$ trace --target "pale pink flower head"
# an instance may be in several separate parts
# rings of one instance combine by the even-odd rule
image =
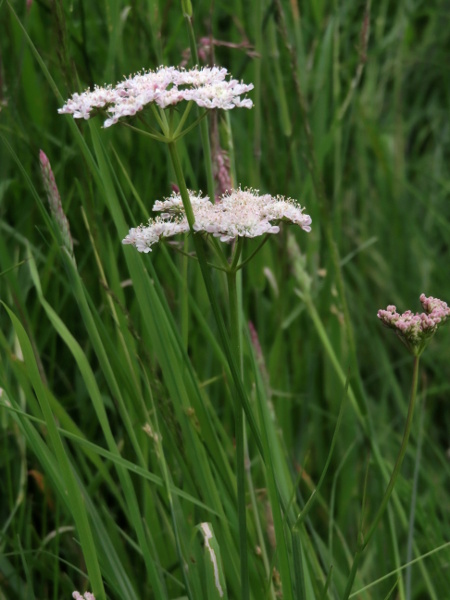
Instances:
[[[398,336],[412,354],[419,357],[440,326],[450,319],[450,309],[446,302],[433,297],[426,297],[424,293],[419,297],[425,312],[413,314],[409,309],[400,315],[394,305],[389,305],[386,310],[379,310],[377,315],[384,325],[394,330]]]
[[[95,600],[95,596],[91,593],[89,592],[85,592],[84,595],[80,594],[78,591],[74,591],[72,594],[72,598],[75,600]]]
[[[251,100],[245,97],[248,92],[254,88],[253,84],[245,84],[229,77],[226,68],[212,67],[195,68],[188,70],[171,67],[160,67],[155,71],[143,71],[124,79],[115,86],[97,86],[80,94],[74,93],[64,106],[57,111],[61,114],[72,114],[74,118],[90,119],[93,109],[106,109],[109,116],[104,123],[104,127],[108,127],[118,122],[121,118],[133,116],[145,108],[148,104],[153,103],[163,109],[177,104],[182,101],[191,101],[206,109],[220,108],[227,111],[237,107],[251,108],[253,105]]]
[[[295,223],[308,233],[311,229],[311,217],[303,213],[303,208],[294,200],[280,196],[274,197],[268,194],[261,195],[255,190],[236,189],[227,192],[213,205],[207,197],[190,193],[190,199],[195,219],[194,226],[195,232],[211,235],[218,238],[223,242],[230,242],[239,237],[253,238],[266,234],[275,234],[279,232],[279,222],[286,221]],[[190,231],[180,194],[174,192],[170,197],[162,201],[156,201],[153,210],[162,214],[155,219],[150,219],[147,225],[132,229],[123,241],[124,244],[132,244],[141,252],[150,252],[152,245],[160,240],[180,233]]]

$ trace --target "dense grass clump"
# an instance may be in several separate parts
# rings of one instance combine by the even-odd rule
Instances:
[[[91,3],[34,0],[26,3],[0,3],[0,599],[69,599],[74,590],[94,592],[96,600],[253,598],[442,600],[450,596],[449,398],[450,328],[443,326],[421,355],[422,345],[405,347],[377,318],[377,310],[395,304],[399,313],[419,310],[421,293],[450,302],[449,256],[450,222],[450,130],[448,122],[448,6],[439,0],[406,2],[257,1],[197,2],[150,1]],[[152,204],[179,192],[191,228],[184,188],[212,197],[230,186],[295,199],[313,219],[310,234],[294,224],[280,223],[280,232],[226,243],[199,233],[169,238],[144,255],[121,243],[131,228],[156,217]],[[163,66],[189,67],[224,66],[232,77],[252,84],[253,109],[210,110],[181,103],[160,113],[154,106],[104,129],[101,115],[86,121],[56,112],[73,93],[122,81],[126,75]]]

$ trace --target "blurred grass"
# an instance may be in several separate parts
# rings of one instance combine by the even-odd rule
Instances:
[[[377,323],[376,310],[391,303],[417,311],[420,292],[450,301],[449,258],[449,158],[448,89],[449,9],[444,1],[317,3],[232,1],[194,4],[196,34],[239,45],[246,41],[258,52],[256,57],[242,48],[215,46],[215,62],[228,68],[233,75],[255,83],[253,110],[230,113],[237,181],[265,192],[296,197],[313,217],[313,231],[308,236],[291,228],[270,240],[243,273],[243,313],[256,329],[262,354],[245,337],[245,380],[260,428],[266,424],[281,499],[249,433],[249,523],[250,579],[253,598],[274,597],[281,588],[278,572],[291,571],[289,586],[295,598],[341,597],[361,523],[367,524],[375,513],[400,442],[412,365],[398,341]],[[75,122],[56,113],[60,103],[46,76],[51,75],[62,98],[95,83],[111,83],[139,69],[180,63],[190,43],[178,2],[50,3],[1,3],[0,7],[0,228],[0,297],[23,326],[60,432],[74,435],[60,438],[83,495],[108,598],[166,598],[211,596],[210,562],[197,525],[211,522],[229,598],[239,598],[232,405],[225,384],[229,377],[221,350],[212,342],[216,329],[196,264],[189,263],[189,349],[185,352],[179,329],[182,314],[177,273],[183,259],[161,247],[144,257],[120,244],[129,227],[146,220],[154,200],[170,193],[173,179],[165,149],[120,127],[100,131],[99,122]],[[23,347],[2,308],[0,346],[1,427],[0,598],[60,598],[87,586],[86,548],[61,490],[60,454],[46,447],[48,434],[34,391],[36,384],[22,360]],[[393,575],[357,597],[386,598],[398,578],[392,597],[443,599],[448,592],[448,546],[411,566],[411,593],[403,582],[412,494],[416,501],[412,556],[413,560],[450,540],[448,443],[450,332],[444,328],[423,357],[421,387],[425,408],[423,449],[418,456],[419,418],[390,511],[364,557],[354,591],[394,571]],[[329,471],[314,506],[297,532],[290,527],[317,484],[326,462],[342,399],[343,386],[304,301],[296,293],[295,262],[288,250],[288,234],[294,236],[304,255],[314,305],[344,374],[352,364],[336,265],[327,240],[326,225],[337,248],[358,361],[356,395],[369,414],[370,428],[365,428],[347,400]],[[39,172],[40,147],[50,159],[75,242],[76,267],[59,248],[36,197],[45,198]],[[195,129],[180,148],[190,188],[207,188],[199,134]],[[323,196],[318,198],[311,167],[312,158],[295,78],[303,94]],[[274,528],[286,538],[287,559],[274,549]],[[19,22],[32,40],[46,68],[38,65]],[[130,469],[130,462],[147,471],[153,481]],[[214,276],[218,292],[226,293],[222,277]],[[284,14],[288,39],[277,25]],[[418,481],[413,490],[413,471],[418,460]]]

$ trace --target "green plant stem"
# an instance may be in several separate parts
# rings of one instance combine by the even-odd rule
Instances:
[[[184,348],[187,352],[189,337],[189,319],[188,296],[188,283],[187,285],[188,277],[188,246],[189,242],[187,233],[184,236],[184,253],[181,261],[182,279],[179,285],[181,295],[180,298],[180,310],[181,334]]]
[[[194,239],[194,245],[196,238],[194,228],[195,218],[189,196],[189,194],[184,177],[176,146],[174,142],[169,142],[168,145],[170,156],[177,180],[187,220]],[[200,257],[198,262],[201,262]]]
[[[248,563],[246,541],[245,484],[245,463],[243,425],[243,407],[252,420],[253,416],[244,391],[240,374],[240,354],[241,350],[236,278],[236,271],[231,271],[227,273],[230,304],[230,320],[231,342],[229,342],[214,292],[201,237],[195,234],[194,227],[195,218],[175,144],[169,141],[168,146],[187,219],[189,224],[206,289],[220,333],[221,338],[233,378],[233,396],[235,400],[235,417],[236,439],[237,468],[238,514],[240,545],[241,583],[241,600],[249,600]],[[255,436],[255,441],[260,444],[259,436],[256,427],[256,423],[249,421]],[[237,254],[240,249],[236,249]]]
[[[406,451],[411,430],[414,411],[416,401],[419,365],[419,356],[414,357],[413,373],[410,398],[407,417],[401,445],[391,477],[376,515],[365,537],[361,538],[354,559],[351,570],[343,596],[343,600],[347,600],[350,594],[359,564],[364,550],[370,541],[384,513],[392,493],[400,471]]]
[[[235,424],[236,452],[237,486],[238,514],[241,582],[241,599],[248,600],[249,596],[249,588],[248,565],[247,542],[246,506],[245,483],[245,456],[244,433],[244,416],[242,406],[238,399],[237,394],[233,393],[234,402]],[[242,369],[241,352],[241,340],[240,319],[238,302],[237,283],[237,274],[235,270],[230,270],[227,275],[230,321],[230,334],[232,351],[239,365],[240,370]]]
[[[231,374],[237,395],[245,412],[249,426],[254,436],[254,440],[264,461],[264,451],[258,426],[243,386],[236,360],[232,350],[220,308],[218,304],[206,258],[203,241],[200,235],[195,234],[194,227],[195,220],[187,188],[176,147],[175,142],[169,142],[168,147],[186,215],[192,235],[195,249],[207,293],[218,329],[219,335],[226,358],[229,365]]]
[[[203,152],[204,167],[206,173],[208,194],[211,201],[214,203],[215,195],[215,188],[212,164],[208,122],[203,118],[200,123],[200,129]],[[198,55],[195,34],[192,19],[192,15],[186,13],[184,14],[187,25],[192,61],[194,65],[198,65]]]
[[[345,287],[340,260],[339,250],[333,234],[331,215],[325,191],[325,187],[321,170],[318,164],[313,133],[309,121],[309,114],[306,97],[303,91],[298,74],[298,58],[289,40],[284,10],[281,0],[274,0],[277,21],[280,33],[290,57],[295,91],[297,97],[306,140],[308,159],[307,163],[315,190],[326,242],[328,246],[335,272],[336,284],[340,299],[345,323],[351,363],[350,383],[354,382],[352,386],[358,394],[357,399],[360,412],[365,416],[367,412],[364,391],[361,380],[352,324],[345,291]]]
[[[333,348],[319,314],[316,308],[313,300],[309,293],[301,293],[299,295],[305,303],[307,309],[327,354],[342,384],[347,385],[347,394],[354,409],[360,421],[364,418],[362,414],[353,390],[349,383],[341,366],[338,358]]]

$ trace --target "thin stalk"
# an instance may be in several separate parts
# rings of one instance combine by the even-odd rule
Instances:
[[[418,488],[419,474],[421,463],[422,449],[424,434],[425,402],[422,400],[421,409],[419,433],[413,479],[412,494],[408,531],[406,562],[407,566],[405,576],[406,600],[411,600],[412,596],[412,589],[411,585],[412,581],[412,566],[413,552],[414,530],[414,526],[416,507]]]
[[[237,478],[238,514],[241,582],[241,596],[242,600],[249,600],[249,587],[247,541],[246,505],[245,486],[245,457],[244,434],[244,416],[242,406],[238,399],[236,394],[233,394],[235,419],[236,457]],[[238,300],[237,285],[237,275],[235,270],[230,270],[227,274],[230,322],[230,328],[231,348],[235,358],[241,368],[241,354],[242,350],[241,345],[240,324]]]
[[[326,241],[329,248],[332,262],[335,270],[336,284],[341,302],[346,328],[352,370],[350,382],[354,381],[358,397],[359,412],[368,413],[359,368],[352,324],[347,300],[338,247],[333,235],[332,222],[322,174],[317,162],[314,137],[309,122],[308,108],[305,94],[301,86],[298,74],[298,59],[294,49],[290,43],[283,6],[281,0],[274,0],[277,21],[280,33],[290,57],[294,84],[305,134],[308,158],[307,164],[310,172],[317,199]]]
[[[187,258],[198,262],[198,258],[192,253],[187,252],[181,249],[175,245],[171,246],[171,247],[174,251],[183,256],[187,257]],[[207,262],[207,266],[216,270],[217,270],[221,271],[227,274],[229,270],[229,266],[227,262],[227,267],[223,267],[213,263],[209,262]]]
[[[190,199],[189,194],[184,177],[178,153],[174,142],[169,142],[168,145],[170,155],[177,180],[186,216],[194,241],[194,246],[197,238],[194,228],[195,218]],[[201,252],[202,256],[205,252]],[[199,258],[199,262],[201,262],[200,256]]]
[[[254,522],[262,560],[267,581],[265,588],[267,591],[265,596],[262,596],[267,600],[276,600],[276,596],[274,588],[272,575],[273,571],[273,565],[271,565],[269,560],[263,531],[261,521],[260,513],[254,485],[251,474],[251,469],[247,468],[246,472],[247,476],[247,483]],[[246,447],[245,453],[248,454],[248,450],[247,439],[245,439]]]
[[[251,254],[244,261],[240,262],[238,266],[237,265],[237,270],[239,270],[243,268],[247,263],[249,263],[252,259],[261,249],[267,242],[269,239],[271,234],[266,234],[266,235],[263,240]]]
[[[207,186],[208,194],[210,199],[214,204],[215,194],[215,189],[213,172],[211,155],[211,151],[208,122],[203,118],[200,123],[200,129],[203,152],[204,167],[206,172]],[[194,65],[198,65],[198,55],[194,28],[192,18],[192,5],[189,12],[184,13],[188,31],[189,39],[192,61]]]
[[[411,429],[417,393],[417,389],[419,365],[419,356],[415,356],[414,359],[412,383],[407,417],[402,442],[392,474],[381,503],[376,515],[369,530],[364,539],[361,538],[357,551],[356,551],[352,567],[342,599],[347,600],[350,594],[359,564],[364,550],[370,541],[384,513],[398,477],[406,451]]]
[[[345,400],[348,394],[348,379],[345,385],[344,395],[336,423],[327,458],[318,483],[315,487],[300,513],[294,526],[293,529],[298,529],[301,523],[303,523],[306,517],[317,499],[317,495],[319,492],[325,479],[332,458],[343,416]]]
[[[188,238],[188,234],[184,234],[184,250],[181,262],[182,279],[179,284],[180,294],[180,311],[181,331],[181,335],[184,348],[187,352],[189,340],[189,320],[188,297],[188,246],[189,242]]]
[[[121,126],[129,129],[141,135],[143,135],[150,138],[163,143],[166,143],[166,137],[152,129],[153,133],[140,129],[129,124],[124,122],[120,122]]]
[[[236,393],[245,412],[250,427],[254,436],[256,445],[264,461],[264,453],[259,430],[243,385],[235,357],[232,351],[228,334],[225,326],[220,308],[215,294],[210,272],[207,263],[205,251],[202,238],[196,234],[193,227],[195,220],[189,196],[175,143],[171,142],[168,146],[175,174],[176,175],[185,212],[191,231],[196,252],[203,279],[208,296],[217,326],[222,346],[228,362]]]
[[[245,505],[245,468],[243,407],[247,412],[252,430],[255,435],[255,441],[260,443],[259,437],[251,410],[244,390],[240,373],[240,355],[241,351],[236,279],[236,272],[230,270],[227,275],[230,304],[230,320],[231,340],[229,341],[214,292],[201,237],[195,234],[194,228],[195,218],[175,144],[171,141],[168,146],[174,169],[176,175],[185,212],[190,228],[208,296],[218,325],[221,338],[233,378],[234,385],[236,444],[237,466],[238,511],[241,575],[241,600],[249,600],[248,558],[246,541],[247,535]]]
[[[147,378],[146,382],[149,391],[150,399],[156,427],[156,436],[153,438],[155,442],[157,457],[161,467],[162,478],[164,482],[165,489],[169,506],[175,541],[176,550],[182,573],[186,593],[189,600],[193,600],[193,597],[189,582],[188,571],[181,544],[179,530],[176,516],[176,512],[171,487],[173,483],[170,475],[165,456],[158,419],[158,412],[155,405],[150,383]]]
[[[235,244],[232,256],[231,264],[229,272],[237,273],[239,263],[243,248],[244,241],[243,237],[238,237],[238,238]]]
[[[189,126],[181,130],[178,125],[173,135],[173,141],[177,141],[183,137],[192,130],[200,123],[200,124],[204,122],[208,112],[206,109],[202,114],[195,119]]]
[[[189,101],[177,126],[173,134],[174,138],[177,138],[180,133],[183,129],[184,124],[189,114],[194,103],[191,101]]]
[[[348,391],[348,396],[353,407],[359,419],[362,421],[363,417],[355,395],[353,389],[347,379],[336,354],[333,348],[323,324],[319,314],[309,293],[298,293],[299,297],[305,302],[309,315],[312,320],[315,327],[327,354],[342,384],[346,384]]]

